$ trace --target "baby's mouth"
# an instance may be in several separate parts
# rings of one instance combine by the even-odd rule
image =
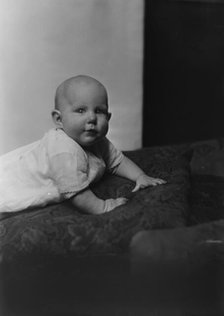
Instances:
[[[85,131],[87,134],[95,135],[97,132],[95,128],[86,128]]]
[[[87,132],[91,132],[96,133],[96,130],[94,125],[92,125],[88,126],[85,130]]]

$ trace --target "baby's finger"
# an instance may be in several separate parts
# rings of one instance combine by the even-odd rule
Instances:
[[[157,186],[159,183],[155,181],[152,181],[150,185],[153,186]]]
[[[118,205],[122,205],[127,203],[128,199],[123,197],[119,198],[116,199],[116,200],[118,204]]]
[[[136,185],[132,191],[133,192],[135,192],[139,190],[140,189],[140,185],[138,184],[136,184]]]
[[[156,184],[164,184],[167,182],[164,180],[160,179],[156,179],[154,180]]]

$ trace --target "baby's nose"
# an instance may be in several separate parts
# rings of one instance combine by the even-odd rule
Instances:
[[[96,120],[96,116],[95,112],[89,112],[88,118],[88,122],[95,122]]]

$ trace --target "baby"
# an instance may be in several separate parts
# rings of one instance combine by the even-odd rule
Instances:
[[[113,146],[106,136],[111,115],[108,111],[108,98],[106,89],[100,82],[90,76],[81,75],[65,80],[57,89],[55,99],[55,108],[52,112],[52,117],[56,127],[50,130],[42,139],[26,146],[17,149],[0,157],[0,212],[10,212],[23,210],[28,208],[39,207],[69,199],[73,205],[85,213],[100,214],[111,211],[116,207],[126,203],[127,199],[123,197],[112,199],[103,200],[97,197],[90,189],[90,184],[100,179],[105,171],[130,179],[136,183],[133,192],[146,187],[165,183],[165,181],[147,176],[139,167]]]

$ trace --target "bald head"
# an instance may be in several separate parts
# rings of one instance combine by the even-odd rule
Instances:
[[[55,98],[55,109],[61,111],[62,108],[67,105],[72,103],[72,101],[74,98],[79,89],[84,86],[88,86],[88,85],[92,87],[97,88],[103,92],[106,96],[107,99],[107,94],[106,89],[99,81],[89,76],[83,75],[77,75],[79,76],[72,77],[66,80],[59,85],[56,91]]]

